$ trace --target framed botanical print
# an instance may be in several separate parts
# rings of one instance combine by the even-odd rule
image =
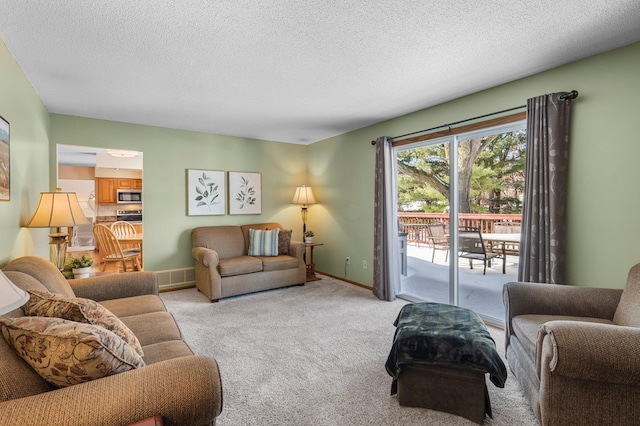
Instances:
[[[229,190],[229,214],[261,214],[261,173],[251,172],[228,172]]]
[[[10,201],[10,130],[9,123],[4,118],[0,116],[0,201]]]
[[[225,192],[226,184],[224,171],[213,171],[207,170],[187,169],[187,215],[191,216],[204,215],[222,215],[226,214],[226,199]]]

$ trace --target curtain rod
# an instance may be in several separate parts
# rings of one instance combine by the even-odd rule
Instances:
[[[519,109],[525,108],[526,105],[519,106],[479,116],[458,121],[414,132],[393,137],[389,138],[392,139],[403,138],[409,136],[443,128],[450,128],[451,126],[479,119],[512,111]],[[569,99],[574,99],[578,97],[578,93],[575,89],[570,92],[567,92],[558,98],[562,101]],[[371,143],[373,145],[377,144],[374,139]]]

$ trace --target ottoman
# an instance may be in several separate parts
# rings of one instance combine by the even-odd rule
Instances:
[[[507,377],[506,367],[496,350],[495,344],[483,322],[477,314],[469,309],[438,303],[416,303],[403,306],[395,322],[396,330],[392,347],[385,366],[387,371],[393,378],[391,394],[398,394],[399,405],[427,408],[459,415],[482,425],[485,415],[492,415],[488,393],[485,382],[485,373],[489,373],[492,383],[503,388]]]

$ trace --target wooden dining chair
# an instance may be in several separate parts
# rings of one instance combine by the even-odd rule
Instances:
[[[118,239],[129,237],[137,235],[137,231],[135,227],[130,223],[126,221],[117,221],[110,225],[112,226],[110,228],[115,235]],[[140,244],[130,243],[120,243],[123,250],[136,250],[140,253],[142,252]]]
[[[121,263],[123,272],[128,272],[127,261],[131,260],[131,271],[142,270],[141,261],[141,254],[139,250],[135,249],[123,249],[114,233],[109,227],[97,223],[93,228],[94,237],[98,243],[99,250],[102,260],[102,266],[101,271],[105,271],[107,263],[112,262]]]

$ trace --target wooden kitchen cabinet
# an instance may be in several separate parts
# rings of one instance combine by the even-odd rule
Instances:
[[[133,182],[132,184],[133,179],[125,178],[116,178],[116,189],[132,189],[133,187]]]
[[[96,196],[98,203],[113,204],[117,202],[117,189],[142,189],[142,179],[124,178],[96,178]]]
[[[112,204],[117,202],[116,187],[116,179],[108,178],[96,178],[96,196],[98,203]]]
[[[128,178],[117,178],[116,181],[116,189],[142,189],[142,179]]]

